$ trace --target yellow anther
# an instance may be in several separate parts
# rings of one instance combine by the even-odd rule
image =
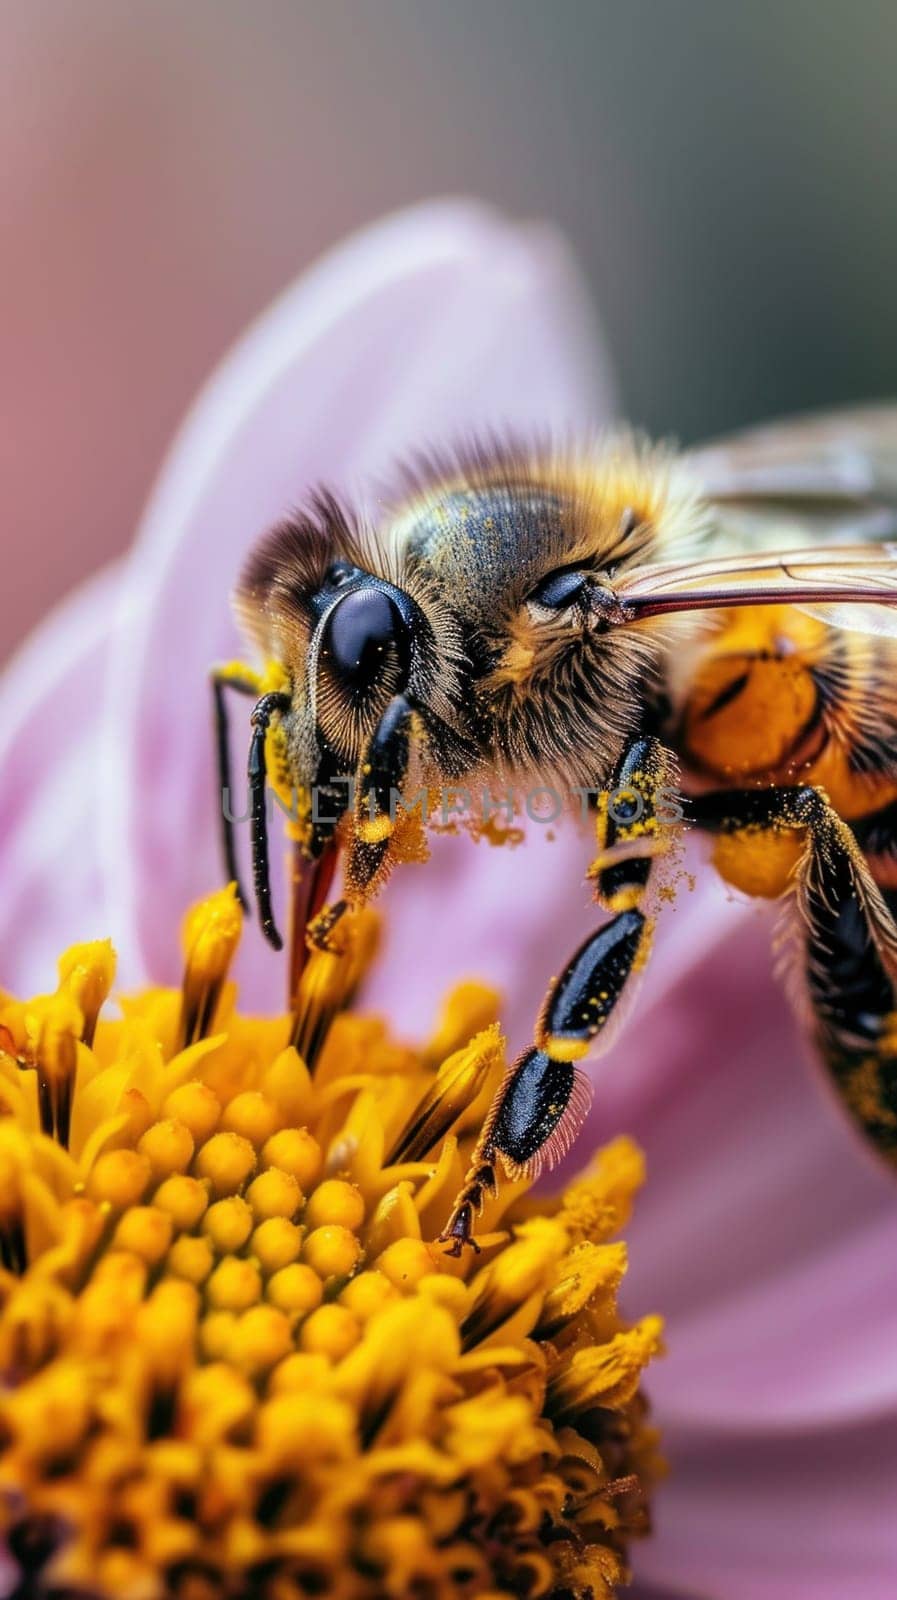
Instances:
[[[257,1220],[268,1218],[292,1218],[302,1204],[302,1192],[295,1178],[278,1168],[269,1168],[253,1179],[246,1192],[246,1198]]]
[[[289,1319],[273,1305],[256,1305],[241,1315],[232,1331],[228,1346],[228,1359],[249,1375],[255,1377],[267,1371],[286,1356],[292,1347],[292,1333]]]
[[[364,1324],[388,1304],[396,1299],[398,1291],[385,1272],[377,1270],[369,1270],[359,1274],[346,1284],[339,1295],[339,1302],[345,1306]]]
[[[219,1253],[227,1253],[240,1250],[246,1243],[252,1231],[254,1220],[251,1208],[241,1196],[231,1196],[211,1205],[203,1217],[202,1230]]]
[[[170,1214],[175,1228],[180,1231],[190,1230],[198,1224],[208,1205],[208,1189],[199,1180],[179,1174],[165,1179],[154,1192],[153,1203]]]
[[[242,1311],[258,1302],[262,1291],[261,1277],[257,1266],[249,1260],[229,1255],[217,1264],[206,1285],[206,1292],[209,1304],[216,1309],[236,1311]]]
[[[549,1383],[549,1403],[552,1416],[565,1419],[599,1407],[616,1407],[627,1403],[635,1394],[644,1365],[662,1348],[663,1320],[655,1315],[644,1318],[632,1328],[617,1334],[607,1342],[576,1351],[569,1360],[552,1374]]]
[[[323,1287],[320,1276],[309,1266],[300,1262],[295,1262],[277,1271],[271,1278],[267,1287],[267,1295],[270,1302],[285,1312],[303,1315],[316,1309],[323,1299]]]
[[[339,1277],[348,1275],[356,1266],[361,1254],[361,1243],[349,1229],[336,1225],[326,1225],[311,1232],[306,1239],[303,1248],[303,1259],[324,1279],[334,1276]]]
[[[181,1085],[169,1093],[163,1102],[161,1110],[163,1117],[181,1122],[188,1128],[197,1144],[207,1140],[217,1126],[221,1113],[221,1104],[213,1089],[204,1083],[194,1080]]]
[[[105,1202],[118,1210],[139,1203],[149,1186],[152,1176],[152,1166],[147,1156],[134,1150],[123,1149],[103,1153],[94,1164],[87,1181],[87,1191],[91,1198],[99,1202]]]
[[[216,1256],[211,1244],[207,1238],[190,1235],[182,1235],[173,1242],[167,1258],[167,1269],[173,1276],[184,1279],[198,1286],[204,1282],[215,1265]]]
[[[419,1101],[389,1153],[388,1164],[421,1160],[439,1142],[477,1097],[490,1075],[497,1076],[503,1064],[504,1042],[498,1025],[493,1023],[474,1037],[469,1044],[456,1052],[443,1063],[432,1086]]]
[[[59,988],[70,995],[80,1010],[83,1019],[82,1038],[88,1046],[92,1045],[100,1011],[111,989],[115,974],[116,964],[115,952],[109,939],[71,945],[58,962]]]
[[[216,1195],[229,1195],[239,1190],[251,1175],[256,1165],[256,1154],[250,1142],[236,1134],[221,1132],[213,1135],[198,1151],[195,1165],[197,1173],[207,1180]]]
[[[298,1183],[303,1193],[308,1193],[320,1174],[323,1164],[323,1153],[319,1144],[307,1128],[286,1128],[270,1136],[264,1145],[261,1154],[262,1166],[275,1167],[292,1175]]]
[[[192,1160],[195,1146],[193,1136],[185,1123],[169,1118],[152,1124],[142,1136],[138,1144],[138,1150],[149,1159],[155,1177],[162,1178],[174,1174],[186,1172]]]
[[[234,1097],[225,1108],[221,1121],[221,1127],[242,1136],[258,1149],[281,1126],[281,1117],[277,1105],[259,1091],[247,1091]]]
[[[445,1253],[437,1247],[412,1238],[403,1238],[395,1241],[382,1252],[375,1263],[375,1270],[380,1273],[396,1288],[405,1293],[415,1290],[423,1279],[437,1272],[446,1265]]]
[[[254,1230],[249,1246],[251,1253],[258,1261],[264,1272],[273,1273],[297,1260],[300,1254],[303,1240],[303,1231],[297,1224],[282,1216],[275,1215],[261,1222]]]
[[[335,1361],[341,1360],[356,1346],[362,1330],[355,1316],[348,1309],[338,1304],[328,1304],[321,1306],[310,1314],[302,1325],[300,1336],[301,1349],[311,1353],[320,1353]]]
[[[114,1242],[116,1248],[131,1251],[151,1265],[155,1265],[163,1259],[170,1245],[173,1231],[171,1218],[168,1213],[152,1206],[132,1206],[121,1217],[115,1229]]]
[[[328,1179],[318,1185],[309,1197],[305,1210],[304,1220],[308,1228],[312,1229],[328,1224],[336,1224],[353,1231],[359,1229],[364,1219],[365,1209],[364,1198],[356,1185],[340,1179]]]
[[[204,1036],[210,1031],[223,984],[239,941],[242,925],[242,911],[236,892],[236,885],[232,884],[192,908],[185,919],[183,929],[183,943],[185,964],[182,988],[181,1041],[187,1045]]]

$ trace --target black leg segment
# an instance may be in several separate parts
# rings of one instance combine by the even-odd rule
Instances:
[[[265,739],[272,718],[289,710],[291,701],[286,693],[268,693],[259,700],[252,713],[252,731],[248,763],[248,775],[250,794],[250,822],[254,888],[262,929],[269,943],[277,950],[282,949],[283,941],[274,921],[271,900],[266,807],[266,770]]]
[[[589,1107],[589,1083],[576,1066],[612,1018],[634,969],[642,965],[650,945],[650,927],[642,905],[653,862],[664,846],[657,801],[671,763],[656,740],[639,738],[628,748],[614,776],[612,788],[601,796],[599,814],[599,855],[588,875],[596,882],[596,897],[616,914],[584,942],[549,989],[535,1027],[533,1044],[508,1070],[492,1104],[472,1157],[467,1177],[442,1236],[453,1255],[473,1241],[473,1226],[486,1198],[496,1187],[498,1161],[511,1178],[555,1165],[573,1142]]]

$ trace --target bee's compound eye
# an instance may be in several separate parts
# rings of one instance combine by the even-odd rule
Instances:
[[[327,617],[321,653],[330,671],[350,690],[362,691],[373,686],[383,675],[388,666],[398,664],[404,672],[407,667],[409,643],[407,626],[398,608],[388,594],[375,586],[353,589],[337,602]]]
[[[577,603],[583,596],[591,575],[580,570],[568,569],[549,574],[528,597],[528,603],[532,604],[547,610],[562,610]]]

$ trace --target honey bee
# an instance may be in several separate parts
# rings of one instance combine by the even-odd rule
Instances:
[[[751,895],[785,898],[792,931],[792,975],[818,1048],[847,1111],[882,1155],[897,1164],[897,548],[886,541],[897,533],[897,407],[884,406],[768,427],[679,459],[622,433],[580,449],[490,445],[418,461],[376,529],[366,530],[327,494],[261,538],[236,589],[236,613],[266,666],[262,674],[237,664],[213,674],[223,785],[230,780],[224,693],[229,686],[256,695],[249,762],[254,884],[263,929],[279,948],[269,892],[265,783],[290,784],[315,799],[302,836],[300,931],[323,907],[336,854],[343,851],[344,901],[358,907],[378,890],[397,859],[406,814],[394,796],[451,783],[506,791],[541,783],[593,794],[597,852],[588,873],[605,918],[548,988],[530,1047],[509,1067],[482,1128],[469,1171],[441,1237],[453,1254],[473,1243],[475,1222],[502,1169],[511,1178],[552,1165],[572,1143],[589,1102],[581,1061],[597,1046],[650,945],[657,889],[681,825],[660,800],[681,792],[687,825],[714,835],[713,862],[724,880]],[[224,826],[228,874],[237,878],[232,828]]]

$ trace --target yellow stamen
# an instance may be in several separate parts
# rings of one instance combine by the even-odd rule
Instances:
[[[231,889],[190,915],[183,997],[156,991],[127,1000],[122,1022],[99,1016],[113,967],[108,946],[79,946],[62,960],[58,994],[29,1003],[0,999],[7,1115],[0,1124],[0,1531],[21,1566],[17,1593],[86,1590],[104,1600],[174,1593],[196,1600],[251,1593],[260,1600],[295,1600],[312,1591],[372,1598],[426,1591],[454,1600],[557,1593],[608,1600],[627,1579],[627,1542],[646,1529],[645,1498],[660,1468],[639,1385],[643,1366],[660,1347],[659,1318],[627,1326],[616,1309],[626,1247],[609,1239],[625,1220],[643,1174],[640,1153],[624,1139],[602,1152],[592,1171],[551,1202],[524,1198],[524,1179],[491,1199],[482,1257],[449,1258],[437,1239],[505,1057],[490,992],[471,985],[452,1000],[428,1050],[397,1046],[381,1023],[343,1011],[373,946],[372,922],[351,917],[310,960],[299,1029],[316,1069],[314,1078],[287,1038],[289,1020],[245,1020],[222,995],[240,924]]]
[[[202,1037],[210,1030],[222,988],[240,937],[242,925],[242,912],[234,883],[193,908],[184,921],[183,935],[185,966],[183,982],[183,1002],[180,1034],[182,1044],[189,1044]]]

